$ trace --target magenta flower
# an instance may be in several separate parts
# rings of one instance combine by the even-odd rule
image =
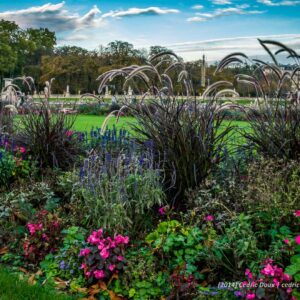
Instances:
[[[80,268],[83,269],[84,269],[88,266],[84,263],[82,263]]]
[[[116,258],[120,261],[123,261],[123,257],[120,255]]]
[[[115,238],[115,241],[116,245],[123,244],[128,244],[129,240],[129,237],[127,236],[125,237],[121,235],[117,235]]]
[[[274,276],[275,272],[273,268],[270,264],[267,264],[263,270],[260,272],[264,275],[269,275]]]
[[[289,245],[289,239],[284,239],[283,242],[288,245]]]
[[[108,248],[103,248],[100,253],[100,254],[103,259],[107,259],[108,258],[110,254],[108,250],[106,249]]]
[[[274,278],[273,281],[274,285],[278,288],[280,284],[278,280],[279,279]]]
[[[114,271],[115,267],[115,265],[114,264],[110,264],[112,265],[108,265],[110,266],[108,267],[111,272]]]
[[[24,154],[26,151],[25,147],[21,147],[19,148],[21,153]]]
[[[27,227],[31,235],[35,235],[34,234],[36,231],[35,225],[30,223],[26,225],[28,226]]]
[[[85,272],[86,277],[90,277],[91,276],[91,272],[87,271],[88,272]]]
[[[80,256],[86,256],[90,254],[91,252],[92,251],[88,248],[84,248],[86,249],[81,249],[80,252]]]
[[[158,211],[160,215],[165,215],[166,214],[165,207],[161,207],[161,209],[160,207]]]
[[[253,276],[251,272],[250,269],[246,269],[245,274],[250,280],[251,278],[252,280]]]
[[[95,272],[94,270],[94,275],[96,279],[101,279],[105,277],[104,271],[102,270],[96,270]]]
[[[300,217],[300,210],[296,210],[294,214],[296,217]]]
[[[211,215],[206,216],[204,219],[206,220],[204,221],[211,222],[214,220],[214,217]]]
[[[295,242],[299,245],[300,245],[300,235],[299,235],[295,238]]]
[[[247,299],[255,299],[255,294],[253,293],[247,293],[246,298]]]
[[[66,132],[66,136],[69,137],[73,135],[73,131],[70,131],[70,130]]]

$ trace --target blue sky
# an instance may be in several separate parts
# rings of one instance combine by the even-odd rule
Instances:
[[[192,60],[200,58],[204,52],[211,61],[219,59],[233,51],[244,51],[251,55],[261,55],[256,37],[276,39],[300,50],[300,0],[202,0],[196,1],[188,0],[175,2],[166,0],[154,1],[123,1],[85,0],[45,1],[37,0],[31,1],[19,0],[17,1],[0,1],[0,18],[14,20],[23,27],[48,27],[57,33],[59,45],[72,44],[90,49],[94,49],[116,39],[129,41],[139,48],[147,48],[152,45],[162,45],[171,48],[187,60]]]

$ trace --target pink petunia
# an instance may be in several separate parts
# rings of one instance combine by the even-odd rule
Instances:
[[[290,241],[289,243],[289,239],[284,239],[283,242],[288,245],[289,245]]]
[[[103,270],[96,270],[95,272],[94,270],[94,275],[96,279],[103,279],[105,276],[105,274]]]
[[[299,245],[300,245],[300,235],[299,235],[295,238],[295,242]]]
[[[211,215],[206,216],[204,219],[206,220],[204,221],[211,222],[214,220],[214,217]]]
[[[88,266],[84,263],[82,263],[80,268],[83,269],[84,269]]]

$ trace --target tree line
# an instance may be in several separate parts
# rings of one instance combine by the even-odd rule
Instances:
[[[146,63],[148,58],[162,51],[169,50],[161,46],[152,46],[149,50],[143,49],[135,49],[133,45],[125,41],[114,41],[105,46],[101,46],[96,50],[89,50],[74,46],[68,46],[56,47],[56,34],[46,28],[41,28],[37,29],[31,28],[25,30],[20,28],[16,23],[0,19],[0,84],[3,85],[3,78],[7,77],[11,78],[24,75],[31,76],[35,79],[37,91],[42,91],[46,80],[55,78],[52,88],[54,94],[63,94],[66,90],[66,86],[69,85],[71,94],[86,93],[92,93],[97,91],[98,85],[96,78],[101,74],[107,71],[131,65],[142,65]],[[235,75],[242,71],[241,68],[231,68],[227,69],[220,75],[214,76],[216,65],[209,65],[206,71],[206,80],[210,83],[220,80],[220,76],[225,80],[232,80]],[[188,66],[196,93],[199,94],[203,88],[201,88],[201,77],[202,59],[188,63]],[[120,93],[122,89],[123,78],[117,78],[112,83],[110,90],[114,93]],[[176,71],[170,76],[177,76]]]

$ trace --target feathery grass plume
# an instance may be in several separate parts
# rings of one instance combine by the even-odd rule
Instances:
[[[171,204],[177,207],[185,207],[184,196],[187,190],[198,186],[223,159],[223,151],[228,137],[232,129],[232,125],[224,126],[222,122],[224,118],[222,107],[213,100],[207,103],[200,103],[196,101],[189,72],[185,64],[178,57],[173,55],[172,59],[166,60],[166,55],[172,55],[169,53],[162,53],[154,57],[144,66],[135,66],[127,67],[102,74],[98,79],[100,80],[99,90],[100,92],[109,80],[118,76],[125,76],[125,86],[132,83],[136,80],[144,80],[146,90],[141,100],[133,103],[131,97],[125,96],[122,111],[126,109],[130,114],[136,118],[137,123],[132,125],[132,129],[136,132],[137,141],[142,148],[146,141],[150,141],[153,145],[154,161],[160,165],[164,175],[162,179],[165,189],[168,193]],[[174,84],[179,84],[181,88],[180,96],[174,96]],[[209,94],[217,89],[217,86],[213,86],[205,93]],[[224,82],[222,86],[232,87],[232,83]],[[112,114],[106,119],[105,125]]]
[[[258,152],[266,156],[278,159],[300,159],[300,71],[299,56],[297,52],[281,43],[274,41],[264,40],[259,40],[259,42],[271,58],[272,63],[256,59],[251,60],[247,58],[255,68],[251,76],[242,74],[236,75],[233,84],[233,88],[237,88],[240,85],[246,85],[255,90],[257,99],[254,106],[235,106],[245,113],[246,119],[250,125],[250,130],[241,132],[249,143],[249,146],[255,145]],[[224,58],[220,63],[217,72],[222,71],[223,67],[234,61],[238,56],[247,57],[245,54],[235,53]],[[292,59],[293,63],[289,70],[284,70],[278,61],[278,54],[287,54],[287,58]],[[270,46],[278,48],[274,53]]]

